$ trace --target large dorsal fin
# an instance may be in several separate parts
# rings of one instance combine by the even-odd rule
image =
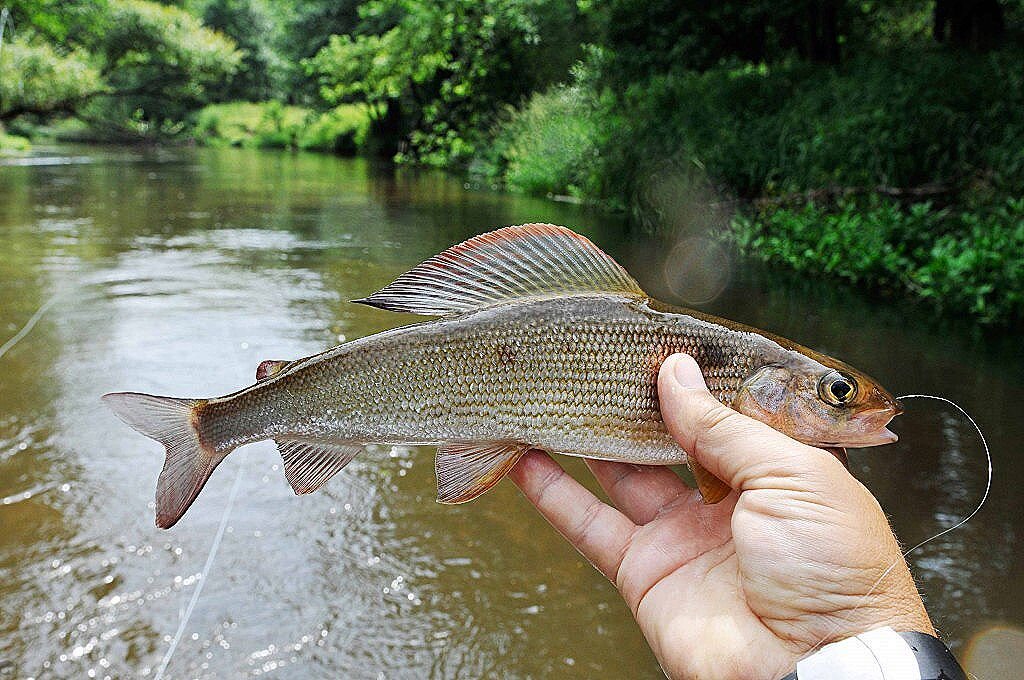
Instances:
[[[634,279],[617,263],[586,238],[564,227],[547,224],[526,224],[508,227],[474,237],[423,262],[378,292],[356,302],[388,310],[427,315],[443,315],[461,313],[517,298],[588,292],[607,292],[638,296],[645,295]]]

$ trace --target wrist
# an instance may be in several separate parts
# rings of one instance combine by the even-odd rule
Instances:
[[[944,643],[929,633],[913,632],[896,632],[885,626],[827,645],[800,660],[795,670],[780,680],[967,680],[964,671]]]

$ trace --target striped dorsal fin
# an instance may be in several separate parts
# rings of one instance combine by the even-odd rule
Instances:
[[[591,292],[605,292],[640,297],[646,296],[634,279],[617,263],[589,240],[567,228],[548,224],[527,224],[504,228],[477,236],[452,247],[420,264],[374,294],[354,302],[389,310],[425,315],[446,315],[463,313],[514,299]]]

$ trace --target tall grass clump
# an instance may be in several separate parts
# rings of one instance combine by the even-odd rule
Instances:
[[[590,95],[577,86],[559,86],[533,96],[524,107],[514,112],[498,133],[494,148],[504,164],[504,180],[512,190],[535,195],[558,194],[587,197],[600,193],[600,178],[597,172],[600,143],[599,123],[595,103]]]
[[[15,135],[8,134],[0,127],[0,154],[5,153],[19,153],[27,151],[31,148],[31,143],[27,138]]]
[[[194,114],[193,136],[202,143],[214,146],[236,146],[266,148],[285,148],[297,146],[298,135],[309,115],[309,110],[299,107],[285,106],[278,102],[254,103],[250,101],[208,105]]]

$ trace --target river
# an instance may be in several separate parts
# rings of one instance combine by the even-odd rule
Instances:
[[[260,360],[295,358],[408,321],[400,315],[351,304],[450,244],[499,225],[546,220],[576,227],[621,260],[650,291],[676,304],[698,296],[702,308],[779,333],[838,356],[874,375],[895,393],[926,392],[953,397],[977,417],[991,444],[996,475],[991,499],[974,521],[918,550],[910,560],[936,624],[959,654],[990,642],[993,629],[1012,641],[986,653],[985,669],[1010,667],[1024,624],[1024,560],[1022,554],[1024,360],[1019,339],[940,317],[903,299],[881,300],[827,280],[794,277],[688,241],[677,247],[626,232],[620,219],[561,202],[505,195],[433,173],[391,169],[329,156],[222,149],[138,149],[59,147],[0,162],[0,343],[16,338],[0,361],[0,677],[153,677],[165,658],[219,533],[224,528],[200,594],[167,666],[167,677],[271,676],[376,678],[581,677],[663,677],[617,592],[558,537],[507,482],[465,507],[436,505],[432,449],[372,447],[315,495],[294,497],[270,442],[245,447],[225,461],[183,521],[166,533],[153,525],[153,491],[163,458],[159,446],[124,427],[98,401],[104,392],[126,389],[185,396],[224,394],[251,383]],[[897,445],[851,453],[852,471],[876,494],[905,546],[952,524],[976,504],[985,486],[985,460],[975,433],[948,405],[912,400],[893,427],[902,437]],[[588,479],[579,461],[564,461],[571,473]]]

